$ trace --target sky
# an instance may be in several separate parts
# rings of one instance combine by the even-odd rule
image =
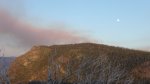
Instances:
[[[149,51],[150,49],[150,0],[12,0],[0,0],[0,47],[6,55],[7,56],[18,56],[25,53],[27,51],[34,45],[44,45],[65,44],[76,43],[89,42],[117,46],[129,48],[134,49],[139,49]]]

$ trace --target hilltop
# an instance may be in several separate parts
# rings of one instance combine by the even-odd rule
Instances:
[[[48,46],[35,46],[29,51],[23,55],[16,58],[14,62],[11,65],[9,69],[9,76],[12,83],[12,84],[25,83],[35,80],[46,81],[48,78],[48,64],[49,66],[50,71],[51,75],[51,78],[54,80],[62,81],[70,83],[77,82],[79,82],[83,84],[83,82],[94,82],[98,81],[101,82],[114,83],[123,84],[126,82],[131,82],[135,84],[146,81],[147,82],[149,82],[150,76],[150,52],[146,52],[137,50],[132,50],[130,49],[117,47],[109,46],[101,44],[86,43],[83,43],[79,44],[58,45]]]

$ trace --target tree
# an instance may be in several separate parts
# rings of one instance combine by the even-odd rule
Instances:
[[[72,74],[70,74],[65,77],[64,77],[63,81],[65,81],[69,79],[72,75],[75,75],[76,79],[76,80],[75,84],[132,84],[133,80],[133,77],[129,76],[125,69],[124,68],[123,69],[121,64],[116,65],[112,65],[112,62],[109,60],[107,55],[103,55],[103,56],[94,57],[93,55],[93,58],[87,57],[83,57],[81,62],[80,63],[78,67],[75,71],[71,72],[67,72],[70,73]],[[69,67],[71,63],[68,63],[68,65]],[[67,68],[70,69],[70,67]],[[69,69],[68,71],[70,71]]]
[[[73,77],[74,77],[75,81],[74,80],[74,84],[132,84],[134,79],[132,78],[134,77],[130,76],[129,75],[125,69],[125,68],[122,67],[122,64],[120,64],[114,65],[107,55],[91,56],[86,56],[82,57],[80,62],[79,63],[75,63],[79,66],[75,69],[72,68],[73,64],[72,62],[76,61],[73,59],[69,59],[71,60],[66,63],[68,64],[65,64],[66,68],[65,72],[65,76],[63,78],[59,72],[60,68],[60,65],[54,61],[54,57],[56,56],[57,52],[57,50],[55,49],[51,52],[53,52],[50,57],[49,55],[48,64],[49,64],[48,67],[48,84],[62,84],[64,82],[69,82],[67,81]],[[57,79],[57,83],[56,81]],[[58,81],[59,79],[59,83]]]
[[[60,69],[60,65],[54,61],[54,57],[55,57],[57,53],[55,48],[54,50],[51,51],[53,51],[52,54],[49,55],[48,60],[48,77],[47,84],[62,84],[62,77],[59,72]]]

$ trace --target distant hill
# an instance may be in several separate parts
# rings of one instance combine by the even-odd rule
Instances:
[[[1,64],[0,68],[8,68],[13,60],[16,58],[14,57],[4,57],[0,56],[0,66]]]
[[[16,58],[14,62],[11,65],[9,69],[9,74],[12,84],[22,83],[25,84],[30,81],[37,80],[46,81],[48,78],[48,65],[50,70],[50,74],[49,76],[53,79],[51,80],[56,80],[71,83],[76,82],[80,82],[80,84],[87,84],[84,82],[92,82],[93,84],[97,82],[104,84],[141,84],[148,83],[150,78],[150,52],[146,52],[142,51],[128,49],[124,48],[109,46],[101,44],[86,43],[83,43],[79,44],[60,45],[46,46],[35,46],[29,51],[23,55]]]

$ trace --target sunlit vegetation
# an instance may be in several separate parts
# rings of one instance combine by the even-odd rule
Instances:
[[[49,47],[45,46],[33,47],[30,51],[23,55],[19,57],[12,63],[10,68],[9,69],[9,78],[12,84],[28,84],[26,83],[33,84],[137,84],[141,82],[145,83],[149,82],[149,77],[140,76],[138,72],[135,73],[137,67],[142,67],[142,65],[146,62],[150,62],[150,53],[142,51],[134,50],[123,48],[109,46],[97,44],[88,43],[84,43],[82,44],[58,45],[51,46]]]

